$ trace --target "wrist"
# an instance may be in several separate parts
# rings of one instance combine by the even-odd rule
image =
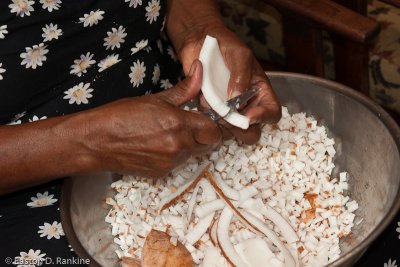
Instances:
[[[94,147],[98,146],[99,140],[98,136],[96,136],[96,132],[100,133],[94,129],[92,123],[92,118],[91,112],[83,112],[67,116],[52,128],[52,134],[58,139],[65,143],[60,146],[60,157],[65,158],[67,173],[69,175],[97,171],[101,171],[102,169],[99,157]]]
[[[195,32],[197,37],[203,37],[214,29],[216,28],[225,27],[222,17],[220,14],[216,1],[212,0],[195,1],[191,0],[168,0],[168,8],[166,26],[167,33],[174,46],[176,51],[180,51],[188,36],[192,36]]]

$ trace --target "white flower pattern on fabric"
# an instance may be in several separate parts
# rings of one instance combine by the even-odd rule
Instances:
[[[83,104],[87,104],[89,103],[88,99],[92,98],[94,96],[90,93],[94,91],[92,88],[88,88],[90,87],[90,83],[83,84],[82,81],[80,84],[73,87],[64,92],[66,94],[63,99],[69,99],[69,104],[73,104],[75,103],[79,106],[82,102]]]
[[[43,224],[45,225],[39,226],[40,231],[39,229],[38,234],[40,234],[40,237],[47,237],[47,239],[53,239],[51,238],[60,239],[60,237],[65,235],[62,226],[60,222],[55,221],[51,224],[50,224],[46,222]]]
[[[160,87],[164,89],[168,89],[174,86],[173,85],[169,80],[170,79],[162,79],[160,82]]]
[[[164,52],[161,40],[157,40],[157,45],[159,49],[161,54],[164,54]]]
[[[7,72],[6,71],[6,69],[2,68],[2,64],[0,61],[0,80],[3,80],[2,72],[3,73]]]
[[[6,125],[18,125],[22,123],[22,121],[20,120],[14,120],[9,123]]]
[[[94,55],[89,52],[87,52],[86,55],[82,54],[79,59],[74,60],[74,64],[72,66],[71,64],[71,69],[70,74],[74,74],[79,77],[83,76],[81,75],[85,73],[86,73],[88,68],[90,68],[94,63],[95,65],[96,61],[92,59]]]
[[[161,10],[160,1],[158,0],[152,0],[145,8],[147,12],[145,15],[146,17],[146,21],[149,21],[150,24],[152,24],[152,22],[155,22],[160,14],[160,8]]]
[[[131,48],[131,55],[135,54],[136,53],[147,46],[148,44],[148,40],[146,39],[144,39],[138,42],[136,42],[135,47]]]
[[[60,29],[58,29],[58,25],[57,24],[53,25],[51,22],[48,26],[46,23],[45,27],[42,28],[43,33],[42,36],[44,39],[43,41],[45,42],[50,41],[54,39],[58,39],[62,34],[62,30]]]
[[[171,58],[172,59],[176,62],[177,62],[177,57],[174,50],[170,45],[167,49],[167,52],[168,54]]]
[[[47,59],[46,55],[49,51],[43,43],[38,44],[40,45],[35,45],[31,48],[32,47],[26,47],[26,52],[20,54],[20,56],[23,60],[22,59],[21,65],[26,65],[26,68],[29,68],[36,69],[37,66],[42,66],[44,61],[48,60]]]
[[[163,32],[165,27],[166,22],[166,18],[164,15],[164,17],[160,31]]]
[[[88,14],[84,14],[84,17],[79,18],[80,22],[84,24],[84,27],[90,27],[94,25],[97,25],[99,21],[101,21],[104,17],[102,16],[106,13],[104,11],[100,10],[95,10],[97,11],[92,11]]]
[[[398,225],[397,229],[396,227],[396,232],[399,233],[398,239],[399,238],[400,240],[400,221],[397,223]]]
[[[138,6],[142,5],[142,0],[125,0],[125,2],[129,2],[129,7],[133,7],[132,6],[135,8]]]
[[[42,250],[37,250],[29,249],[28,253],[24,252],[20,252],[20,256],[15,257],[15,259],[12,263],[18,267],[32,267],[41,266],[45,260],[46,253],[40,254]]]
[[[16,13],[17,16],[24,17],[26,14],[26,16],[30,16],[30,12],[33,12],[34,10],[33,5],[35,2],[36,1],[22,0],[12,0],[13,3],[8,6],[11,9],[11,13]]]
[[[129,74],[130,80],[130,81],[133,85],[133,87],[139,87],[139,85],[143,83],[143,80],[145,76],[146,67],[144,66],[144,62],[140,62],[138,59],[136,62],[133,62],[133,66],[129,69],[131,69],[131,73]]]
[[[53,198],[54,196],[53,194],[49,195],[47,190],[43,194],[39,193],[37,193],[36,197],[31,197],[31,200],[32,202],[27,203],[27,207],[28,206],[32,208],[35,208],[53,205],[53,204],[57,202],[58,199]]]
[[[157,63],[154,67],[153,71],[152,82],[155,86],[157,84],[160,78],[160,68],[158,64]]]
[[[26,115],[27,113],[27,111],[22,111],[24,112],[19,113],[14,116],[14,120],[16,120],[20,119]]]
[[[121,61],[118,54],[113,54],[106,57],[106,58],[100,61],[98,65],[99,69],[98,71],[101,72],[107,69],[112,66]]]
[[[31,118],[33,119],[29,119],[29,122],[33,122],[41,120],[43,120],[47,119],[47,116],[43,116],[39,118],[39,117],[35,115]]]
[[[124,38],[127,36],[127,33],[125,33],[125,28],[121,26],[120,25],[118,29],[114,28],[113,27],[111,32],[107,32],[107,36],[108,37],[104,38],[104,47],[105,45],[107,50],[111,48],[111,50],[114,50],[114,48],[120,48],[121,44],[125,42]]]
[[[59,9],[62,2],[61,0],[41,0],[39,1],[42,5],[42,8],[48,10],[48,12],[52,12],[53,10],[57,10]]]
[[[384,263],[384,267],[397,267],[396,261],[395,259],[392,263],[391,257],[387,263]]]
[[[7,25],[1,25],[0,28],[0,39],[4,39],[6,34],[8,33],[7,29]]]

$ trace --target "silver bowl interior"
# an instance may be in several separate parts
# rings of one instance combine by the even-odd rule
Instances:
[[[328,266],[351,266],[359,258],[369,245],[384,229],[393,218],[400,206],[400,132],[396,123],[379,107],[371,101],[352,90],[339,84],[314,77],[297,74],[272,72],[267,74],[282,104],[288,107],[291,113],[300,112],[305,112],[315,118],[329,129],[329,135],[335,138],[337,151],[335,158],[336,172],[347,170],[351,176],[349,194],[352,198],[357,200],[360,206],[356,213],[356,221],[363,217],[362,222],[354,227],[353,234],[341,240],[342,257]],[[103,173],[80,177],[74,177],[65,184],[62,192],[61,207],[62,223],[68,239],[80,257],[91,259],[92,265],[111,266],[119,266],[118,261],[114,251],[117,247],[113,243],[110,226],[104,222],[104,218],[110,208],[104,203],[105,197],[114,195],[109,186],[118,177],[109,173]]]

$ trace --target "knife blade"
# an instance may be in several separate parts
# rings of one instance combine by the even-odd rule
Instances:
[[[250,89],[237,96],[230,99],[226,102],[227,106],[231,109],[230,110],[226,116],[232,112],[235,111],[244,104],[246,103],[252,98],[260,91],[260,87],[254,87]],[[205,115],[209,116],[212,120],[216,121],[222,118],[220,115],[211,108],[210,109],[202,113]]]

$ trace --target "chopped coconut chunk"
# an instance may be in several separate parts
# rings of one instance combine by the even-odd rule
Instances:
[[[339,238],[349,235],[353,226],[362,223],[362,218],[356,218],[355,212],[359,209],[358,203],[346,195],[351,177],[347,172],[343,171],[333,177],[334,159],[337,153],[334,140],[328,137],[326,128],[304,113],[290,115],[286,107],[282,108],[282,118],[277,125],[265,125],[260,140],[257,145],[247,146],[230,140],[208,156],[190,159],[187,164],[173,171],[167,178],[154,181],[140,177],[126,176],[110,185],[115,192],[114,197],[105,198],[105,202],[111,207],[104,220],[111,225],[110,230],[118,247],[115,253],[121,259],[141,259],[146,238],[152,229],[168,233],[172,245],[183,244],[190,253],[196,266],[208,267],[215,266],[227,267],[233,264],[239,266],[257,266],[257,259],[268,260],[267,266],[324,266],[340,257]],[[264,255],[258,255],[256,251],[264,251]]]

